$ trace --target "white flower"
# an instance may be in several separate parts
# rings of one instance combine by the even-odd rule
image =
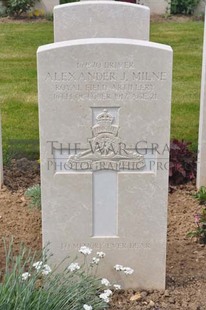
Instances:
[[[122,269],[125,274],[128,275],[132,274],[134,271],[132,268],[128,267],[123,267],[123,269]]]
[[[101,284],[106,286],[110,286],[110,283],[106,278],[102,278],[101,283]]]
[[[52,271],[49,265],[45,264],[46,265],[43,265],[42,273],[43,275],[47,275]]]
[[[117,271],[122,271],[124,267],[122,265],[118,265],[118,264],[114,266],[114,269]]]
[[[38,271],[42,268],[43,262],[42,261],[39,261],[35,263],[34,262],[33,267],[36,267],[34,268]]]
[[[78,263],[72,263],[68,266],[68,270],[72,272],[76,270],[79,270],[80,269],[80,265],[79,267]]]
[[[26,272],[22,274],[22,280],[26,280],[32,275],[30,273]]]
[[[81,253],[85,255],[88,255],[92,253],[92,249],[89,248],[85,246],[82,246],[79,251]]]
[[[92,310],[93,309],[92,306],[85,304],[84,303],[83,308],[85,310]]]
[[[104,302],[109,303],[109,299],[107,294],[103,293],[98,296],[100,297],[98,298],[103,299]]]
[[[105,290],[104,291],[104,295],[105,293],[108,297],[112,295],[112,291],[109,289]]]
[[[103,258],[107,255],[103,252],[97,252],[97,256],[101,258]]]
[[[93,256],[92,263],[93,264],[98,264],[100,260],[100,258],[94,257]]]
[[[132,268],[128,267],[124,267],[121,265],[115,265],[114,268],[116,271],[122,271],[127,275],[129,275],[133,273],[134,271]]]
[[[115,290],[120,290],[121,289],[121,285],[117,284],[112,285],[114,286]]]

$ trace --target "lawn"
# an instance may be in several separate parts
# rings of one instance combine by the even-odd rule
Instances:
[[[38,157],[38,116],[37,91],[36,53],[38,46],[53,42],[53,31],[51,22],[31,22],[29,23],[0,23],[0,30],[0,105],[2,113],[2,129],[4,152],[7,161],[8,151],[13,155]],[[13,154],[14,150],[17,154]]]
[[[38,46],[53,42],[53,26],[51,22],[43,22],[0,23],[0,105],[2,116],[4,156],[6,161],[11,154],[18,156],[29,156],[34,158],[38,158],[38,117],[37,92],[36,67],[36,51]],[[151,25],[151,41],[172,45],[174,52],[173,89],[172,108],[172,124],[171,137],[186,140],[192,142],[192,149],[197,150],[199,107],[201,72],[203,29],[203,22],[199,21],[190,21],[182,23],[174,22],[153,22]]]
[[[203,34],[204,22],[191,21],[189,22],[179,23],[175,22],[165,23],[152,23],[151,32],[151,40],[161,43],[170,45],[173,49],[174,54],[173,79],[172,102],[171,136],[171,138],[183,139],[192,143],[193,150],[197,150],[198,140],[199,112],[200,97],[201,75],[203,39]]]

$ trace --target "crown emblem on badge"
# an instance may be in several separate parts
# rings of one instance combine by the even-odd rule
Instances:
[[[67,161],[68,167],[71,170],[89,170],[93,171],[104,170],[111,170],[115,171],[126,170],[139,170],[145,167],[145,160],[143,155],[138,154],[133,150],[127,150],[125,144],[121,142],[121,140],[118,135],[119,127],[117,124],[119,120],[114,117],[106,108],[100,113],[96,115],[96,123],[92,127],[92,132],[93,138],[88,139],[90,147],[82,152],[75,154],[70,155]]]
[[[94,136],[98,136],[100,134],[107,133],[117,136],[119,127],[116,125],[112,125],[113,120],[113,116],[109,113],[107,109],[104,109],[103,112],[97,115],[96,120],[97,123],[92,127],[92,131]]]

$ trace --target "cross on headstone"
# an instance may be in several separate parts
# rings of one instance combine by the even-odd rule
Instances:
[[[154,161],[154,151],[147,150],[145,155],[149,158],[153,165],[146,163],[144,156],[137,153],[135,149],[128,149],[125,143],[123,143],[118,135],[119,131],[119,108],[112,107],[106,108],[92,108],[92,131],[93,137],[89,139],[89,148],[87,149],[73,149],[68,150],[72,153],[67,161],[65,154],[69,151],[56,148],[52,153],[54,152],[55,170],[71,172],[91,171],[93,174],[93,183],[92,187],[93,199],[93,228],[91,234],[94,237],[114,237],[118,236],[118,221],[117,217],[118,211],[118,174],[125,172],[137,172],[145,170],[150,171],[155,168]]]

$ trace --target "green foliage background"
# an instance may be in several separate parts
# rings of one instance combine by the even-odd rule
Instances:
[[[201,0],[171,0],[170,2],[171,14],[177,14],[192,15],[197,7],[200,1]]]

